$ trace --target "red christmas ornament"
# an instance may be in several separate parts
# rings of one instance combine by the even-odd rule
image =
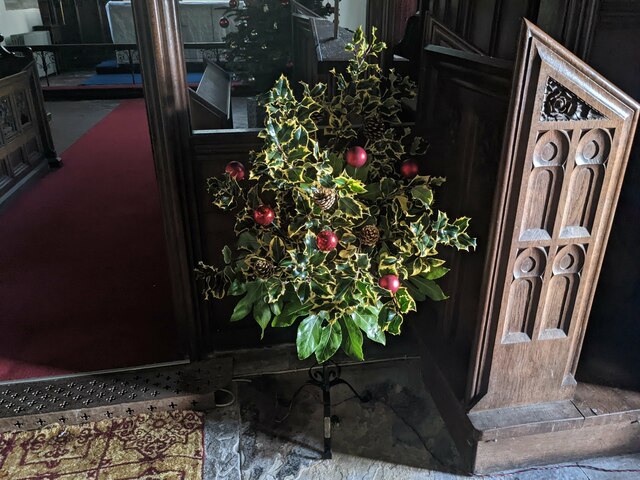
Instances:
[[[227,164],[225,168],[225,172],[235,179],[239,181],[244,179],[246,171],[244,166],[241,162],[237,161],[232,161]]]
[[[419,166],[415,160],[409,159],[410,160],[405,160],[402,164],[400,169],[402,174],[405,178],[412,178],[419,174]]]
[[[266,226],[270,225],[275,219],[275,214],[272,208],[268,206],[264,205],[260,205],[254,210],[253,215],[255,222],[261,225]]]
[[[367,153],[363,147],[356,146],[349,149],[346,154],[346,162],[351,166],[355,168],[361,167],[365,165],[367,161]]]
[[[338,244],[338,239],[337,235],[333,232],[329,230],[321,231],[317,236],[317,245],[318,249],[324,252],[328,252],[336,248]]]
[[[389,290],[394,295],[400,287],[400,282],[399,278],[395,275],[391,274],[383,275],[379,280],[379,286],[384,289]]]
[[[229,7],[232,8],[237,8],[239,4],[238,0],[230,0],[229,3]]]
[[[220,27],[225,28],[225,29],[229,27],[230,23],[228,19],[229,18],[223,17],[221,19],[220,17],[219,23]]]

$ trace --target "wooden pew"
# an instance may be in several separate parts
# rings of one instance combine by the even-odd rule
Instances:
[[[61,163],[55,150],[44,105],[44,101],[32,52],[27,48],[17,48],[10,52],[0,45],[0,207],[11,199],[33,179],[46,170],[47,166],[58,167]]]

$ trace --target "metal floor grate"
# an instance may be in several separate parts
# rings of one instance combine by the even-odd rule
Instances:
[[[77,424],[161,410],[184,409],[205,409],[214,407],[214,391],[231,383],[232,360],[224,357],[211,361],[172,366],[80,376],[0,385],[0,431],[40,428],[50,423]]]

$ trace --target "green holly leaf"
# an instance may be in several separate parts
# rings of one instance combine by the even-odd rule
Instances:
[[[365,309],[352,313],[351,318],[356,325],[363,331],[364,331],[368,338],[373,341],[385,345],[386,343],[386,339],[384,333],[379,325],[377,316],[369,313]]]
[[[246,289],[247,293],[240,300],[236,305],[229,321],[234,322],[243,319],[250,313],[254,303],[259,296],[262,290],[262,283],[258,281],[246,283]]]
[[[363,349],[363,337],[362,332],[349,316],[343,316],[341,320],[345,328],[347,335],[343,335],[343,350],[350,356],[362,361],[364,360]]]
[[[321,329],[323,318],[318,315],[310,315],[301,322],[298,327],[296,341],[297,350],[299,359],[303,360],[312,355],[320,343]]]
[[[267,296],[267,303],[274,303],[280,300],[280,299],[285,292],[285,285],[279,278],[271,277],[265,281],[265,285]]]
[[[438,284],[433,280],[426,278],[422,274],[417,276],[411,277],[410,281],[424,294],[430,298],[435,301],[439,301],[447,299],[448,297],[442,290]]]
[[[232,257],[231,249],[226,245],[225,245],[222,251],[223,255],[224,262],[227,266],[228,265],[231,263]]]
[[[398,289],[395,295],[396,301],[399,307],[401,313],[407,314],[410,311],[416,311],[416,303],[405,286]]]
[[[229,287],[227,294],[231,296],[238,296],[244,294],[246,291],[246,284],[238,279],[234,279]]]
[[[266,328],[271,320],[272,314],[271,310],[269,306],[263,299],[258,297],[253,305],[253,314],[254,318],[261,327],[261,340],[264,336],[264,332]]]
[[[237,248],[244,249],[254,252],[258,250],[260,246],[255,236],[249,232],[245,231],[240,234],[238,238]]]
[[[334,322],[333,324],[329,324],[322,327],[318,347],[315,351],[317,363],[321,364],[330,359],[337,351],[339,349],[342,342],[342,330],[338,322]]]
[[[399,335],[401,332],[401,326],[403,322],[403,317],[395,312],[389,310],[389,314],[387,318],[386,329],[390,334],[395,335]]]
[[[353,218],[362,218],[363,214],[363,210],[360,203],[348,197],[343,197],[338,200],[338,206],[339,210],[343,212],[347,216]]]
[[[435,280],[440,278],[450,271],[448,268],[441,266],[438,267],[432,268],[426,273],[426,279],[431,280]]]
[[[433,193],[431,189],[422,185],[412,188],[411,193],[412,197],[428,207],[433,203]]]
[[[298,317],[305,315],[309,312],[310,305],[304,305],[299,301],[297,297],[289,297],[287,302],[280,315],[273,319],[272,325],[275,327],[287,327],[293,324]]]

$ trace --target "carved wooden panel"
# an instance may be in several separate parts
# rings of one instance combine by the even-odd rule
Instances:
[[[48,152],[45,147],[44,130],[48,130],[45,117],[40,117],[35,105],[39,100],[34,82],[35,76],[32,63],[27,69],[0,79],[0,204],[6,201],[19,186],[25,177],[35,175],[40,168],[44,167],[43,160]],[[0,56],[0,62],[5,60]]]
[[[470,397],[480,401],[475,408],[481,409],[570,398],[575,387],[574,375],[590,309],[638,117],[640,106],[532,24],[527,23],[523,29],[520,54],[511,99],[509,131],[504,147],[492,242],[487,265],[488,274],[483,291],[486,307],[482,313],[478,351],[474,360],[476,376],[472,379]]]

